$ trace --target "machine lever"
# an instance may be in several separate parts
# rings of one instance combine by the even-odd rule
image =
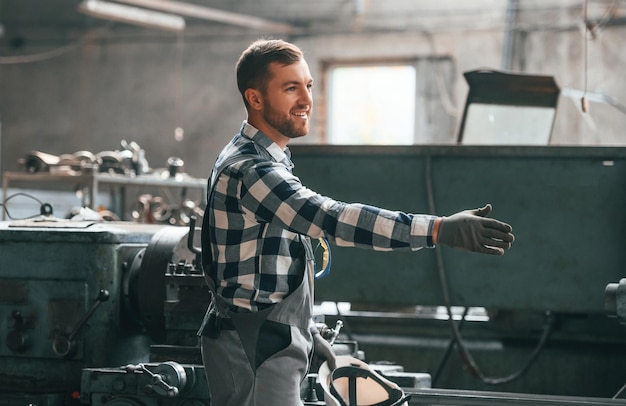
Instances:
[[[329,344],[332,346],[334,343],[339,334],[340,331],[343,326],[343,322],[340,320],[338,320],[337,319],[335,329],[334,327],[332,335],[329,341]]]
[[[162,396],[173,397],[177,396],[179,393],[178,387],[170,385],[165,380],[162,374],[156,374],[149,370],[145,365],[140,363],[136,365],[128,365],[124,368],[128,371],[134,372],[139,371],[143,372],[147,374],[151,377],[152,383],[151,385],[147,385],[147,387]]]
[[[96,299],[96,300],[91,307],[79,321],[68,336],[62,334],[58,334],[53,341],[53,351],[59,356],[64,357],[68,357],[74,354],[76,347],[74,339],[76,335],[87,321],[93,314],[100,304],[108,300],[110,296],[109,290],[100,290]]]
[[[330,327],[323,323],[315,324],[320,333],[323,338],[328,341],[331,346],[333,345],[335,341],[338,336],[340,331],[343,326],[343,322],[337,319],[336,324],[334,329]]]
[[[196,216],[191,216],[189,222],[189,233],[187,241],[187,246],[189,250],[193,253],[197,255],[201,255],[201,249],[194,246],[194,240],[195,228],[196,220],[197,220]]]
[[[13,311],[11,316],[14,320],[14,326],[12,330],[7,334],[6,343],[8,348],[13,352],[17,353],[21,353],[25,351],[28,347],[28,336],[26,333],[26,322],[20,311]]]
[[[189,232],[187,240],[187,247],[189,251],[196,255],[196,263],[199,267],[201,263],[201,258],[202,250],[194,245],[194,239],[196,228],[195,228],[197,217],[192,215],[189,221]]]

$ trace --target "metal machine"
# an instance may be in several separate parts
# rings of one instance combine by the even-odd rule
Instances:
[[[187,228],[118,222],[105,223],[48,219],[44,217],[34,220],[0,223],[0,248],[2,260],[2,271],[0,275],[0,328],[3,338],[0,348],[0,404],[20,404],[26,393],[32,404],[60,404],[92,401],[82,397],[81,383],[84,369],[125,366],[150,361],[150,344],[166,342],[173,345],[187,344],[174,328],[166,334],[165,301],[165,275],[182,264],[192,265],[195,255],[186,248]],[[186,379],[187,385],[192,384],[206,398],[207,389],[200,372],[184,373],[198,380]],[[128,368],[132,376],[145,375],[152,367]],[[201,309],[207,303],[205,290]],[[183,374],[179,369],[171,368],[172,373]],[[156,393],[161,386],[154,384]]]
[[[299,179],[313,190],[341,201],[356,201],[409,212],[445,215],[491,203],[494,208],[492,216],[510,223],[517,240],[503,257],[491,257],[442,248],[417,252],[389,253],[333,247],[333,275],[316,283],[316,299],[352,303],[352,312],[341,312],[346,329],[370,358],[401,362],[407,370],[432,373],[434,388],[557,396],[613,398],[626,382],[624,326],[607,315],[604,296],[605,287],[624,278],[626,227],[626,147],[509,146],[358,146],[292,146],[291,150]],[[446,306],[452,307],[460,335],[452,331]]]
[[[2,254],[2,274],[0,278],[0,329],[4,339],[0,351],[0,405],[62,405],[81,404],[97,406],[167,405],[208,405],[210,396],[202,365],[196,332],[210,298],[202,273],[196,266],[198,251],[188,233],[195,228],[195,221],[189,227],[161,226],[124,222],[96,222],[61,220],[43,216],[37,219],[0,224],[0,250]],[[414,387],[428,387],[428,374],[401,374],[403,381]],[[303,397],[311,405],[321,404],[314,391],[315,380],[303,382]],[[358,355],[358,346],[355,342],[337,341],[334,346],[339,353]],[[320,324],[324,335],[334,341],[339,331]],[[387,369],[392,377],[403,370]]]
[[[517,240],[512,250],[501,259],[458,252],[379,253],[333,248],[333,269],[328,278],[316,282],[316,300],[353,303],[350,310],[320,315],[319,323],[332,327],[338,319],[346,323],[335,343],[339,352],[387,362],[375,366],[413,394],[409,405],[525,405],[625,405],[618,391],[626,380],[624,327],[604,311],[626,319],[624,281],[620,282],[626,253],[623,249],[626,199],[623,149],[579,150],[438,148],[308,149],[293,148],[301,180],[317,191],[345,201],[356,201],[416,212],[430,212],[429,199],[437,204],[437,213],[446,214],[488,201],[494,205],[498,217],[513,224]],[[193,241],[199,241],[195,228],[124,222],[76,221],[43,217],[0,224],[0,406],[26,405],[57,406],[169,406],[210,405],[210,398],[195,334],[209,300]],[[302,385],[302,397],[307,406],[323,405],[314,371]],[[475,374],[503,376],[523,366],[515,380],[501,384]],[[451,334],[446,305],[462,311],[453,314],[460,334]],[[467,349],[481,369],[472,371],[461,347]],[[448,299],[444,298],[442,286],[447,284]],[[389,174],[405,174],[400,181]],[[385,193],[373,192],[383,184]],[[328,327],[329,337],[338,331]]]

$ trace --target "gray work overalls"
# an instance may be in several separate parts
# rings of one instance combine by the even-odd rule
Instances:
[[[215,287],[211,278],[206,278],[213,295],[212,301],[200,329],[203,361],[210,389],[212,406],[291,406],[302,405],[300,394],[300,384],[307,374],[313,347],[310,328],[313,306],[314,253],[309,238],[301,236],[302,254],[296,261],[302,272],[302,280],[297,289],[280,302],[258,312],[244,313],[232,312],[222,298],[215,294]],[[218,171],[216,179],[222,171]]]

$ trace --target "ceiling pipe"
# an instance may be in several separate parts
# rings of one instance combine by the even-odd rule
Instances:
[[[171,0],[115,0],[117,1],[138,6],[150,8],[195,18],[202,19],[244,27],[254,29],[264,30],[276,33],[289,34],[294,31],[294,27],[288,24],[276,22],[252,16],[225,11],[217,9]]]
[[[502,62],[501,66],[502,70],[507,71],[511,69],[513,56],[515,36],[517,32],[515,28],[517,20],[519,4],[518,0],[509,0],[507,4],[506,13],[506,23],[504,35],[503,47]]]

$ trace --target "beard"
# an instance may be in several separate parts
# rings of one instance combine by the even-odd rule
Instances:
[[[286,115],[275,109],[271,104],[267,103],[267,108],[263,114],[264,120],[276,130],[286,137],[292,139],[302,137],[308,134],[309,127],[308,124],[308,120],[300,125],[296,125],[295,121],[290,115]]]

